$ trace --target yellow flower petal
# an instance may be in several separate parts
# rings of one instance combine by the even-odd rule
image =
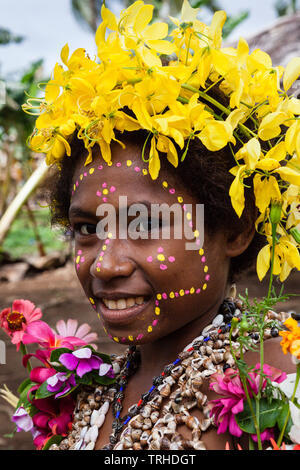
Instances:
[[[283,86],[285,91],[287,91],[298,78],[300,74],[300,57],[294,57],[288,64],[285,70],[283,78]]]
[[[296,185],[300,186],[300,172],[298,172],[286,166],[285,167],[281,167],[275,170],[275,172],[279,174],[283,180],[287,181],[295,185]]]
[[[160,169],[160,161],[158,152],[156,148],[156,144],[155,137],[153,137],[151,141],[151,146],[149,158],[149,172],[153,180],[157,179]]]
[[[208,150],[212,151],[216,151],[226,146],[229,142],[233,142],[232,129],[230,125],[225,121],[218,121],[214,120],[209,122],[201,132],[198,137]]]
[[[244,191],[243,179],[242,175],[246,167],[246,165],[241,165],[238,170],[235,178],[231,185],[229,193],[231,200],[232,205],[235,211],[239,217],[241,216],[244,209],[245,202]]]
[[[278,183],[275,177],[271,176],[262,180],[261,176],[259,174],[255,174],[253,182],[254,187],[255,201],[256,206],[258,207],[261,213],[264,213],[270,203],[272,199],[281,200],[281,195]]]
[[[68,44],[64,44],[66,45],[62,48],[60,56],[62,61],[66,66],[68,62],[69,51],[69,47]]]
[[[146,27],[145,31],[143,33],[143,41],[164,39],[168,34],[168,25],[165,23],[161,22],[157,22],[150,25]]]
[[[261,281],[265,276],[270,266],[271,254],[270,247],[269,243],[268,245],[264,246],[260,251],[257,258],[256,268],[259,280]]]

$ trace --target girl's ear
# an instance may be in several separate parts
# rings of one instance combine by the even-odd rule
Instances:
[[[249,224],[244,230],[243,232],[232,234],[232,233],[228,236],[225,247],[225,254],[230,258],[238,256],[244,252],[248,247],[253,239],[255,232],[255,228],[254,224]]]

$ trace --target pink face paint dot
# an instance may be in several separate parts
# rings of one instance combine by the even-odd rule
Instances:
[[[112,335],[110,334],[108,334],[108,336],[111,340],[112,339]]]
[[[175,194],[175,189],[173,188],[172,187],[169,191],[170,194]]]
[[[186,210],[186,205],[184,204],[183,203],[182,207],[185,212]]]
[[[199,288],[196,289],[196,294],[200,293],[201,291],[201,289]]]
[[[163,293],[162,296],[163,299],[167,299],[168,297],[166,293]]]
[[[103,168],[103,166],[101,165],[97,167],[99,168],[97,169],[102,170]]]
[[[188,224],[192,229],[193,225],[192,220],[191,222],[190,220]]]
[[[104,251],[101,251],[100,256],[103,256],[104,255]]]
[[[189,290],[185,290],[185,294],[189,294],[191,292]]]
[[[80,255],[82,254],[82,250],[78,250],[77,254]]]
[[[105,197],[102,198],[103,202],[107,202],[107,198]]]
[[[179,297],[179,293],[177,292],[175,292],[175,297]]]
[[[105,244],[109,244],[110,242],[109,238],[108,240],[107,238],[105,241]]]
[[[156,326],[158,322],[158,320],[154,320],[152,323],[152,326]]]
[[[147,257],[147,262],[152,262],[153,260],[152,256],[148,256],[150,257]]]
[[[140,169],[139,167],[135,167],[134,169],[137,173],[138,171],[139,173]]]
[[[125,342],[126,340],[126,338],[124,336],[122,339],[121,337],[121,342]]]
[[[138,340],[142,339],[144,335],[143,334],[139,334],[136,339]]]
[[[203,263],[207,261],[206,260],[205,256],[202,256],[201,260]]]
[[[169,256],[168,259],[170,263],[171,261],[171,263],[175,261],[175,257],[173,256]]]
[[[117,162],[116,165],[117,167],[121,167],[121,162]]]
[[[199,245],[200,245],[200,239],[196,239],[196,244]]]
[[[78,265],[77,264],[76,269],[79,270],[80,265]]]
[[[110,192],[115,192],[116,188],[113,186],[110,187]]]
[[[160,264],[160,269],[162,270],[166,270],[167,268],[167,266],[163,264]]]
[[[159,301],[157,299],[155,302],[156,307],[157,306],[159,306]]]
[[[205,280],[208,281],[210,280],[210,276],[208,273],[205,277]]]
[[[164,250],[163,247],[159,247],[157,251],[159,252],[157,253],[163,253]]]
[[[96,194],[99,198],[102,194],[101,191],[97,191]]]
[[[79,185],[79,182],[77,180],[75,184],[78,188]]]
[[[80,261],[83,263],[85,260],[84,256],[83,258],[82,256]]]
[[[84,176],[87,176],[87,172],[84,172]]]
[[[102,182],[102,187],[105,188],[107,187],[107,183],[105,181],[103,184]]]

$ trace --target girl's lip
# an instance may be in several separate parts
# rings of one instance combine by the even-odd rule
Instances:
[[[141,313],[143,312],[145,308],[150,304],[151,298],[139,305],[137,305],[123,309],[109,309],[100,298],[100,313],[102,317],[106,322],[114,324],[125,324],[129,323]]]

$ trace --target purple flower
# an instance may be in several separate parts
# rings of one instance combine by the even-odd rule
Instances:
[[[68,392],[72,388],[76,386],[76,383],[74,375],[72,373],[69,377],[66,373],[62,372],[59,372],[54,375],[48,378],[47,381],[47,390],[52,393],[53,392],[58,392],[60,389],[61,391],[55,395],[55,398],[58,398]],[[60,388],[64,387],[62,390]]]
[[[87,373],[95,369],[99,369],[101,364],[103,363],[102,359],[97,356],[93,355],[91,349],[85,347],[75,351],[71,353],[64,353],[60,355],[59,360],[68,370],[76,370],[77,376],[81,377]]]
[[[31,430],[34,427],[32,419],[27,412],[23,407],[19,407],[15,412],[13,415],[12,420],[17,426],[17,432],[23,431],[27,432]]]
[[[112,364],[102,363],[99,368],[99,376],[103,376],[105,375],[110,378],[114,378],[115,376],[113,369],[111,365]]]

